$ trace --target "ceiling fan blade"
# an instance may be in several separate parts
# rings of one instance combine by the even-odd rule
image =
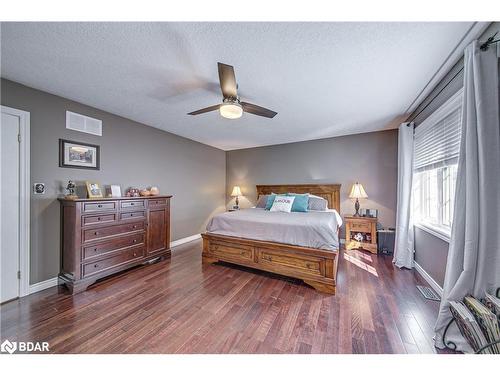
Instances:
[[[273,118],[277,113],[277,112],[258,106],[257,105],[245,102],[240,102],[244,112],[247,112],[252,114],[269,118]]]
[[[232,98],[237,99],[237,87],[234,70],[233,66],[224,64],[219,62],[218,64],[218,68],[220,85],[224,98]]]
[[[217,104],[217,105],[212,106],[198,110],[188,113],[188,115],[196,115],[212,111],[219,109],[220,105],[221,104]]]

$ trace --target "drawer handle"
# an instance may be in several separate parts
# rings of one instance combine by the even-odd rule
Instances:
[[[98,248],[94,248],[94,252],[97,252],[98,250]]]
[[[133,201],[132,203],[130,203],[131,206],[135,206],[134,205]]]
[[[97,268],[99,266],[96,264],[94,264],[94,268]]]
[[[135,257],[138,255],[134,252],[133,255]]]
[[[97,220],[100,221],[101,219],[101,217],[98,217]]]
[[[97,230],[95,233],[94,231],[94,235],[97,236],[98,234]]]
[[[138,227],[135,225],[133,225],[133,229],[136,229]]]
[[[136,243],[137,241],[137,239],[135,239],[134,238],[133,243]]]
[[[98,208],[102,208],[102,204],[98,204],[97,206]]]
[[[133,214],[128,215],[131,217],[133,217]]]

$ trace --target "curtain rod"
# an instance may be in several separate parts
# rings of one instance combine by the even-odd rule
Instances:
[[[494,35],[488,38],[487,41],[480,46],[480,50],[483,51],[487,51],[490,45],[500,42],[500,39],[496,39],[495,41],[495,38],[498,33],[498,30]]]
[[[421,114],[435,99],[439,96],[441,92],[445,90],[456,77],[463,71],[464,67],[462,66],[436,94],[418,113],[409,116],[406,121],[411,122]],[[490,45],[500,42],[500,38],[495,40],[495,38],[498,33],[498,31],[486,40],[487,41],[480,46],[480,51],[487,51]]]

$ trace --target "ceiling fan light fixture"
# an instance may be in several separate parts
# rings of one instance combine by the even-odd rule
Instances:
[[[243,108],[242,107],[239,103],[235,102],[228,102],[220,105],[219,110],[221,116],[228,119],[237,119],[241,117],[243,112]]]

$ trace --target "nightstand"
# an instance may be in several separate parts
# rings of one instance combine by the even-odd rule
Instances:
[[[346,225],[345,240],[346,250],[359,249],[366,250],[374,254],[377,254],[377,241],[376,237],[377,225],[377,218],[349,216],[345,216],[344,219]]]

